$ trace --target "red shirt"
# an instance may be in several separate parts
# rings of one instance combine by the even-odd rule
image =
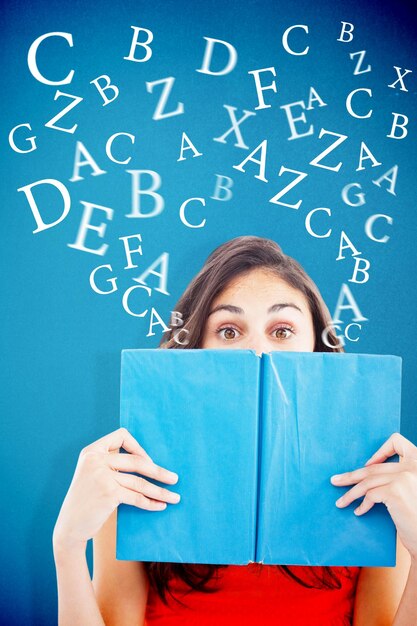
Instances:
[[[167,593],[169,607],[165,605],[154,590],[150,586],[145,619],[146,626],[232,626],[236,625],[313,626],[349,626],[352,622],[354,598],[360,567],[345,568],[335,567],[331,569],[340,579],[341,585],[340,589],[321,589],[307,588],[290,578],[275,566],[254,563],[243,566],[231,565],[219,569],[216,576],[207,584],[208,588],[216,588],[220,590],[210,593],[191,590],[189,586],[177,577],[171,578],[171,591],[183,604],[178,603]],[[306,567],[291,566],[290,570],[304,580],[311,581]]]

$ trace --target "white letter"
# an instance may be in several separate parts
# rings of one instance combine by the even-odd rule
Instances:
[[[360,311],[353,297],[347,284],[342,284],[341,290],[339,296],[338,301],[336,305],[336,309],[332,319],[334,324],[338,324],[342,323],[342,320],[337,319],[341,311],[344,310],[351,309],[354,314],[353,320],[357,322],[369,320],[363,316]],[[344,299],[345,297],[349,304],[342,304]]]
[[[119,136],[126,136],[130,139],[132,144],[136,143],[135,142],[135,136],[131,134],[123,132],[119,132],[114,134],[107,140],[105,149],[107,157],[112,161],[118,164],[127,164],[131,161],[131,157],[129,157],[123,161],[117,159],[113,156],[112,151],[112,145],[115,138]]]
[[[277,89],[276,84],[274,79],[271,84],[263,87],[261,85],[259,74],[262,72],[271,72],[276,77],[276,72],[274,67],[257,70],[247,72],[253,74],[258,98],[258,105],[255,110],[267,108],[271,108],[271,105],[266,105],[263,96],[262,91],[272,89],[274,93],[277,93]]]
[[[214,194],[211,199],[222,201],[227,201],[231,199],[233,194],[230,189],[233,185],[233,179],[227,176],[223,175],[216,174],[217,179]],[[220,196],[220,190],[225,190],[225,196],[223,197]]]
[[[155,81],[145,83],[148,92],[153,94],[153,87],[160,84],[165,85],[162,89],[161,95],[154,113],[152,120],[158,120],[185,113],[184,112],[184,107],[183,103],[179,102],[175,110],[167,113],[163,112],[172,89],[175,79],[174,77],[167,77],[169,78],[162,79]]]
[[[187,226],[191,228],[199,228],[204,227],[206,221],[205,217],[199,225],[194,225],[188,222],[185,216],[185,208],[189,202],[194,201],[202,202],[201,203],[204,207],[205,205],[205,199],[203,198],[190,198],[183,202],[183,203],[180,208],[180,218],[183,223]]]
[[[310,162],[310,166],[311,165],[334,171],[338,172],[343,163],[341,162],[336,166],[332,167],[320,164],[320,161],[348,138],[347,136],[329,131],[322,128],[319,134],[319,140],[326,134],[331,135],[338,137],[339,138],[335,141],[327,148]]]
[[[143,312],[139,314],[132,312],[128,304],[128,299],[131,292],[137,289],[143,289],[147,292],[149,297],[151,296],[151,289],[144,285],[134,285],[126,290],[123,296],[122,300],[122,304],[125,311],[129,314],[136,317],[143,317],[147,314],[148,310],[147,309]],[[136,281],[138,279],[132,279]]]
[[[168,264],[169,259],[169,255],[167,252],[163,252],[138,278],[134,279],[138,283],[146,284],[145,279],[150,273],[160,278],[159,286],[154,289],[166,295],[170,295],[167,290]],[[162,266],[161,267],[161,271],[157,272],[154,268],[158,265]]]
[[[368,113],[365,115],[360,115],[354,112],[351,105],[351,101],[354,94],[361,91],[366,92],[371,98],[372,96],[372,91],[371,89],[363,88],[359,88],[349,93],[346,99],[346,107],[348,112],[351,116],[359,119],[363,119],[371,117],[373,110],[374,109],[370,109]]]
[[[104,235],[107,224],[103,222],[98,226],[91,225],[90,222],[94,209],[104,211],[108,220],[111,220],[113,216],[113,210],[108,207],[98,205],[88,202],[81,201],[85,208],[83,214],[75,244],[67,244],[69,247],[99,255],[104,255],[109,245],[104,244],[98,249],[92,249],[85,246],[85,241],[88,230],[96,231],[101,239]]]
[[[406,68],[402,74],[401,71],[402,68],[395,66],[394,67],[397,73],[398,79],[394,82],[392,84],[388,85],[388,87],[393,88],[395,88],[395,86],[399,81],[400,83],[400,90],[408,92],[408,90],[405,86],[403,80],[403,79],[408,73],[412,73],[412,71],[407,69]]]
[[[354,282],[360,284],[366,283],[369,279],[369,274],[367,271],[370,267],[370,263],[367,259],[360,257],[355,257],[355,265],[352,277],[351,279],[347,279],[351,282]],[[364,280],[357,280],[357,274],[360,272],[364,274]],[[365,263],[365,267],[359,268],[361,262]]]
[[[353,34],[354,26],[352,23],[346,22],[341,21],[342,27],[342,28],[340,36],[337,40],[337,41],[344,42],[349,42],[353,40]],[[348,37],[348,39],[344,39],[344,38],[345,33]],[[350,27],[349,29],[346,27]]]
[[[157,172],[150,170],[125,170],[132,175],[132,212],[125,217],[138,218],[151,218],[161,213],[164,208],[164,198],[158,193],[155,190],[161,186],[161,178]],[[149,195],[155,199],[155,206],[152,212],[145,214],[141,212],[140,197],[143,195]],[[140,178],[142,174],[149,174],[152,179],[151,187],[145,190],[141,189],[140,184]]]
[[[62,96],[69,98],[73,100],[70,104],[61,111],[54,117],[52,119],[45,123],[45,127],[51,128],[59,131],[66,132],[73,134],[78,126],[76,123],[71,129],[56,126],[55,122],[59,120],[68,112],[80,103],[84,98],[64,93],[58,90],[55,94],[54,99],[55,100]]]
[[[79,170],[81,166],[89,165],[92,169],[91,175],[95,176],[107,173],[103,170],[101,170],[84,145],[81,141],[77,141],[76,146],[74,166],[73,174],[69,181],[72,182],[83,180],[83,178],[79,174]],[[81,154],[86,158],[83,161],[79,159]]]
[[[386,136],[390,138],[401,139],[406,138],[408,131],[406,128],[409,120],[407,116],[399,113],[391,112],[394,117],[392,127],[390,133]],[[401,129],[401,136],[397,136],[395,133],[396,128]],[[397,121],[400,117],[404,118],[402,124]]]
[[[113,267],[109,264],[110,265],[104,265],[96,267],[91,273],[89,280],[92,290],[101,295],[106,295],[117,291],[117,286],[116,282],[118,277],[113,277],[105,281],[108,282],[112,285],[112,289],[107,291],[100,290],[97,286],[95,282],[95,275],[98,270],[102,268],[108,268],[111,272]]]
[[[214,39],[207,37],[203,37],[207,42],[203,61],[202,68],[196,70],[197,72],[204,73],[217,76],[224,75],[230,73],[234,68],[237,62],[237,52],[235,48],[229,43],[225,41]],[[217,71],[213,71],[209,69],[210,64],[212,57],[213,48],[215,43],[222,44],[227,48],[229,55],[229,59],[227,64],[223,70]]]
[[[183,317],[181,312],[177,311],[171,311],[170,326],[173,327],[182,326],[183,324]]]
[[[361,189],[360,183],[352,183],[345,186],[342,191],[342,200],[350,206],[362,206],[365,202],[365,194],[362,192],[354,195],[359,201],[355,202],[350,201],[348,195],[348,191],[353,187]]]
[[[359,327],[360,330],[363,327],[359,324],[355,323],[351,323],[347,325],[345,329],[345,337],[350,341],[357,342],[359,339],[359,337],[355,338],[357,339],[354,339],[350,337],[348,332],[351,326],[355,326]]]
[[[103,106],[105,106],[112,102],[117,98],[119,94],[119,90],[117,86],[111,84],[111,80],[109,76],[105,75],[102,75],[90,81],[90,84],[94,84],[99,92],[104,101]],[[108,98],[105,92],[108,90],[112,90],[113,96],[114,97]],[[104,86],[99,85],[99,79],[104,79],[105,82]]]
[[[312,87],[311,86],[309,94],[308,105],[305,110],[311,110],[314,108],[312,104],[314,102],[319,102],[319,107],[326,106],[328,105],[320,98],[320,97],[316,90]]]
[[[331,210],[328,208],[318,208],[311,210],[307,215],[305,220],[305,224],[307,232],[312,236],[318,238],[326,238],[330,236],[332,232],[332,231],[331,227],[324,235],[320,235],[314,232],[311,227],[311,218],[314,213],[318,211],[322,211],[326,212],[330,217],[331,215]]]
[[[265,176],[266,158],[267,144],[267,140],[263,140],[250,154],[242,163],[237,166],[233,164],[233,168],[234,168],[240,171],[245,172],[243,166],[249,161],[259,164],[259,174],[255,175],[255,177],[265,182],[268,182]],[[260,160],[252,158],[257,151],[261,150],[261,156]]]
[[[398,165],[394,165],[393,167],[384,174],[378,179],[372,182],[380,187],[381,180],[387,180],[390,184],[389,188],[386,190],[390,193],[395,196],[395,188],[398,171]]]
[[[309,46],[308,46],[301,52],[296,52],[291,49],[288,44],[288,36],[291,31],[296,28],[300,28],[306,32],[308,35],[308,26],[304,25],[294,25],[288,28],[287,28],[283,35],[282,39],[282,43],[285,50],[289,53],[293,55],[297,55],[298,56],[307,54],[309,50]]]
[[[338,348],[343,347],[345,344],[344,337],[336,335],[335,329],[340,331],[340,326],[336,324],[331,323],[324,328],[321,335],[321,338],[324,344],[331,348],[335,347]],[[338,344],[334,344],[329,341],[329,332],[333,332],[336,338],[340,340]]]
[[[22,191],[25,193],[37,225],[37,228],[32,232],[35,233],[45,230],[54,226],[63,220],[67,215],[70,209],[71,203],[70,195],[65,185],[59,181],[54,179],[44,179],[17,189],[18,192]],[[43,184],[48,184],[52,185],[58,189],[64,201],[64,208],[59,218],[55,221],[51,223],[46,223],[42,220],[31,190],[31,188]]]
[[[36,141],[35,143],[36,136],[25,138],[26,141],[29,141],[31,148],[24,150],[17,147],[14,141],[14,134],[16,130],[23,127],[27,127],[30,130],[32,130],[29,123],[25,123],[17,126],[12,129],[9,134],[9,144],[13,150],[19,153],[28,153],[36,149]]]
[[[186,345],[190,342],[188,341],[190,340],[186,339],[183,341],[180,340],[179,337],[181,333],[185,333],[185,335],[188,335],[190,331],[184,328],[179,330],[174,333],[174,339],[176,342],[177,343],[181,345]]]
[[[305,110],[304,100],[280,106],[280,108],[285,110],[285,111],[290,128],[291,136],[287,138],[290,140],[310,135],[314,133],[313,125],[311,124],[307,132],[301,133],[297,133],[295,126],[295,122],[300,121],[306,123],[307,121],[304,113],[303,112],[297,117],[293,117],[290,107],[299,106]]]
[[[140,234],[136,234],[132,235],[119,237],[119,240],[122,240],[124,244],[126,260],[128,261],[128,265],[123,269],[129,269],[134,268],[139,266],[132,263],[132,253],[138,253],[142,256],[142,249],[141,245],[136,249],[130,249],[128,240],[134,238],[138,239],[141,243],[142,239]]]
[[[284,195],[291,189],[304,179],[308,174],[294,170],[281,166],[278,176],[280,177],[284,172],[289,172],[297,175],[295,179],[289,183],[286,187],[277,193],[274,197],[269,200],[269,202],[281,205],[290,208],[294,209],[298,209],[302,204],[302,200],[300,199],[297,204],[286,204],[277,200]]]
[[[141,28],[136,26],[130,26],[134,31],[134,35],[133,37],[130,51],[129,56],[122,58],[126,60],[138,62],[146,62],[152,55],[152,50],[147,44],[151,43],[153,39],[153,33],[149,30],[145,28]],[[146,52],[145,57],[141,59],[136,59],[134,55],[135,48],[139,46],[145,48]],[[139,42],[138,39],[139,34],[141,31],[147,33],[147,38],[145,42]]]
[[[371,71],[371,65],[370,65],[365,69],[359,69],[363,66],[362,65],[366,52],[365,50],[364,50],[352,53],[349,55],[352,60],[355,56],[359,55],[358,61],[356,67],[355,67],[353,75],[357,75],[365,73]]]
[[[220,137],[212,139],[215,141],[226,143],[225,138],[233,131],[238,142],[234,144],[236,148],[237,147],[248,149],[248,146],[244,143],[239,127],[242,122],[250,116],[255,116],[256,114],[250,111],[244,110],[244,114],[238,121],[236,118],[234,113],[238,108],[226,105],[222,105],[228,110],[232,123],[232,127],[224,134]]]
[[[384,218],[389,224],[393,224],[393,219],[389,216],[382,214],[377,214],[370,216],[367,220],[365,224],[365,232],[368,237],[372,240],[376,242],[385,243],[389,240],[389,236],[386,235],[381,238],[375,237],[372,230],[373,225],[376,220],[380,218]]]
[[[156,335],[155,334],[152,330],[153,326],[156,325],[161,325],[165,333],[166,332],[170,330],[165,324],[162,319],[154,308],[152,306],[151,312],[149,328],[149,331],[147,335],[147,337]],[[158,321],[157,322],[153,322],[153,317],[156,317]]]
[[[196,157],[203,155],[201,154],[203,153],[199,153],[185,132],[183,132],[182,135],[180,154],[180,156],[177,160],[177,162],[187,159],[183,156],[184,151],[187,150],[191,149],[193,152],[193,158]],[[184,148],[184,144],[185,140],[187,142],[188,146]]]
[[[364,160],[370,159],[372,162],[372,167],[375,167],[381,165],[381,163],[377,161],[373,154],[372,153],[367,146],[365,142],[361,142],[361,145],[359,159],[359,163],[358,167],[356,171],[364,170],[365,168],[362,164]],[[364,153],[368,154],[366,155],[368,156],[363,156]]]
[[[71,33],[59,32],[51,32],[43,35],[37,38],[31,45],[28,52],[28,66],[31,73],[35,79],[44,84],[51,85],[61,85],[70,83],[74,74],[74,70],[70,71],[66,78],[60,81],[51,81],[45,78],[38,70],[36,56],[38,48],[41,42],[50,37],[62,37],[67,41],[70,47],[73,47],[73,41]]]
[[[342,254],[342,250],[347,249],[347,248],[352,250],[352,256],[356,256],[362,254],[361,252],[357,251],[357,250],[349,238],[343,230],[342,229],[340,239],[339,256],[336,258],[336,262],[345,258]],[[343,245],[343,241],[346,241],[346,245]]]

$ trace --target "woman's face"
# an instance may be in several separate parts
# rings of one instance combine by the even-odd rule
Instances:
[[[214,299],[206,324],[201,348],[252,349],[258,354],[275,350],[310,352],[314,350],[315,339],[312,316],[306,299],[302,293],[288,284],[269,269],[257,268],[237,277]]]

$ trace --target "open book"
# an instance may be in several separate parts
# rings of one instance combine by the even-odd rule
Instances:
[[[395,566],[395,527],[384,504],[376,504],[368,513],[358,517],[352,512],[359,500],[342,510],[334,502],[351,487],[335,487],[330,482],[331,475],[360,468],[385,440],[400,427],[401,357],[337,353],[308,353],[276,351],[259,356],[252,350],[218,349],[138,349],[122,351],[121,384],[121,425],[127,428],[157,464],[180,475],[176,485],[156,483],[181,494],[181,501],[161,511],[149,511],[122,504],[118,509],[116,558],[127,560],[221,564],[244,564],[261,561],[266,564],[352,566]]]

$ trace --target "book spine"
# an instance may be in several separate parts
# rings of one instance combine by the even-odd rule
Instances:
[[[263,412],[264,390],[264,365],[265,361],[263,355],[261,355],[260,360],[258,395],[258,417],[257,440],[256,444],[257,448],[257,469],[256,492],[256,505],[255,526],[255,530],[254,553],[253,558],[254,562],[258,562],[258,541],[259,529],[260,507],[260,489],[261,473],[262,451],[262,444]]]

